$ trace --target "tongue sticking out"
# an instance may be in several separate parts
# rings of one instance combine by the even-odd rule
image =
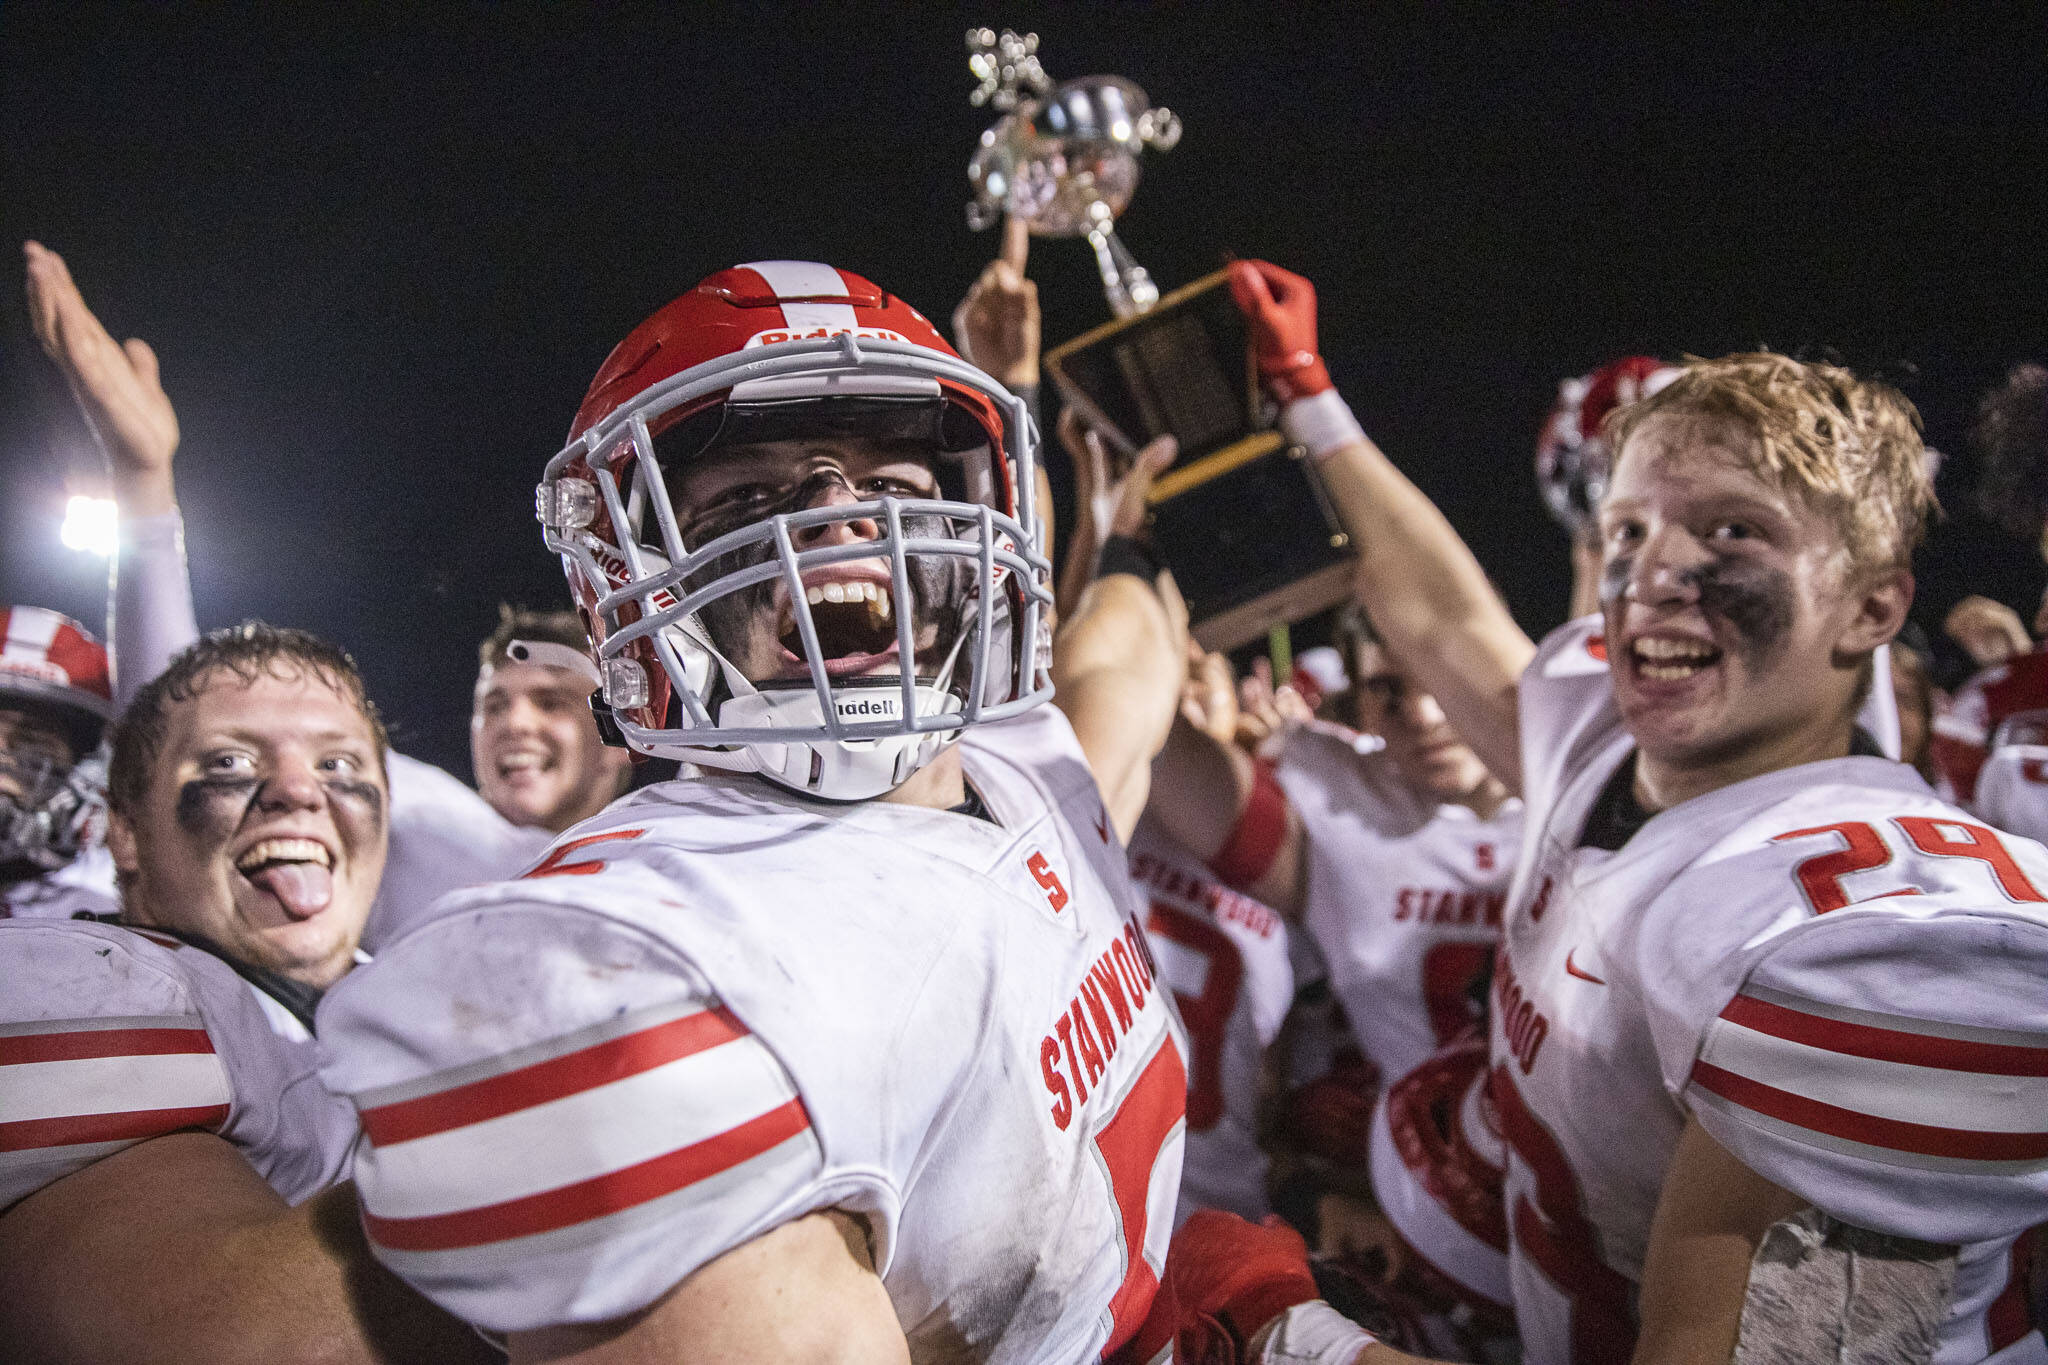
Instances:
[[[333,890],[331,870],[316,863],[302,862],[282,862],[267,865],[249,876],[249,881],[272,894],[295,919],[307,919],[324,910],[331,901]]]

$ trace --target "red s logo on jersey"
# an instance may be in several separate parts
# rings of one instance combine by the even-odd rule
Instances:
[[[1495,848],[1491,843],[1483,843],[1476,846],[1475,851],[1475,863],[1478,870],[1482,872],[1490,872],[1494,870],[1496,865]]]
[[[1069,895],[1042,852],[1034,852],[1027,861],[1027,867],[1036,883],[1045,891],[1049,907],[1057,915],[1068,903]]]

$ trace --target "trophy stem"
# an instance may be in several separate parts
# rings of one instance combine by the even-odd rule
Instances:
[[[1136,262],[1114,231],[1113,218],[1107,205],[1098,200],[1091,207],[1087,238],[1094,251],[1108,301],[1117,318],[1125,318],[1147,311],[1159,301],[1159,291],[1146,270]]]

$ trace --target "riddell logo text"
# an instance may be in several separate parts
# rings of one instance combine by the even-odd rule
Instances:
[[[835,710],[840,718],[857,718],[861,717],[894,718],[899,714],[899,699],[893,696],[871,698],[847,699],[835,699]]]
[[[743,349],[801,340],[825,339],[850,334],[858,340],[877,340],[904,342],[904,337],[888,329],[862,326],[838,326],[807,329],[774,329],[753,334],[744,344]]]

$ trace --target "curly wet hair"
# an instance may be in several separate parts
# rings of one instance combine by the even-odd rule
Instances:
[[[1653,396],[1615,411],[1606,430],[1619,467],[1629,435],[1658,413],[1687,412],[1727,417],[1750,429],[1758,438],[1758,471],[1766,480],[1824,512],[1836,525],[1852,562],[1865,567],[1904,567],[1937,508],[1918,410],[1896,388],[1836,365],[1802,361],[1771,352],[1749,352],[1708,360],[1689,356],[1679,376]]]

